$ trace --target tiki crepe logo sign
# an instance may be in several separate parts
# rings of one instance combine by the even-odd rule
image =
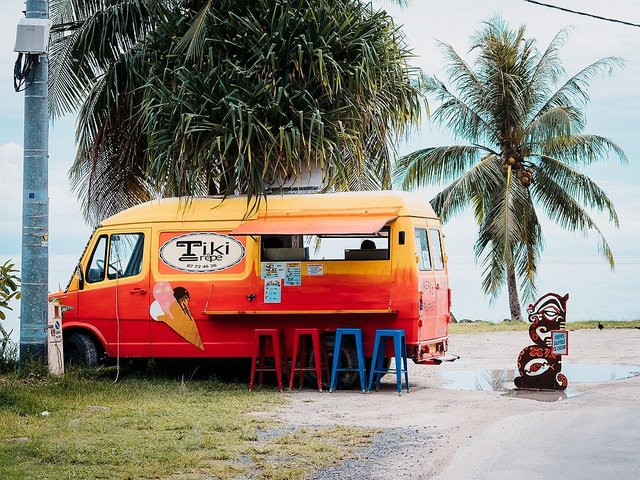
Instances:
[[[163,262],[170,267],[182,271],[198,273],[214,272],[227,269],[239,263],[245,257],[245,249],[241,242],[232,237],[218,233],[206,232],[198,232],[177,236],[164,243],[160,250],[160,257]]]

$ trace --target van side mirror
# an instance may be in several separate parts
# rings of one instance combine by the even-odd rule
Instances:
[[[83,290],[84,288],[84,279],[81,266],[79,265],[78,265],[76,270],[78,275],[78,286],[79,290]]]

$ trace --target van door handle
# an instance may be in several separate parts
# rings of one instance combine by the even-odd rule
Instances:
[[[146,294],[146,289],[142,288],[136,288],[138,287],[131,289],[130,292],[132,294],[137,294],[142,295]]]

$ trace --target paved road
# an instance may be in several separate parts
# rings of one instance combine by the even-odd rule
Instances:
[[[640,479],[640,404],[621,408],[606,406],[572,408],[570,401],[565,411],[538,412],[504,418],[490,424],[475,434],[455,455],[444,471],[434,479],[440,480],[526,479],[627,480]]]

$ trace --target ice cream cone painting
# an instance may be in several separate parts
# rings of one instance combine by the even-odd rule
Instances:
[[[153,289],[153,293],[155,301],[151,304],[150,313],[154,320],[163,322],[186,340],[203,351],[204,347],[196,324],[192,316],[188,306],[189,298],[189,293],[185,288],[181,287],[172,288],[170,283],[162,281],[155,284]]]

